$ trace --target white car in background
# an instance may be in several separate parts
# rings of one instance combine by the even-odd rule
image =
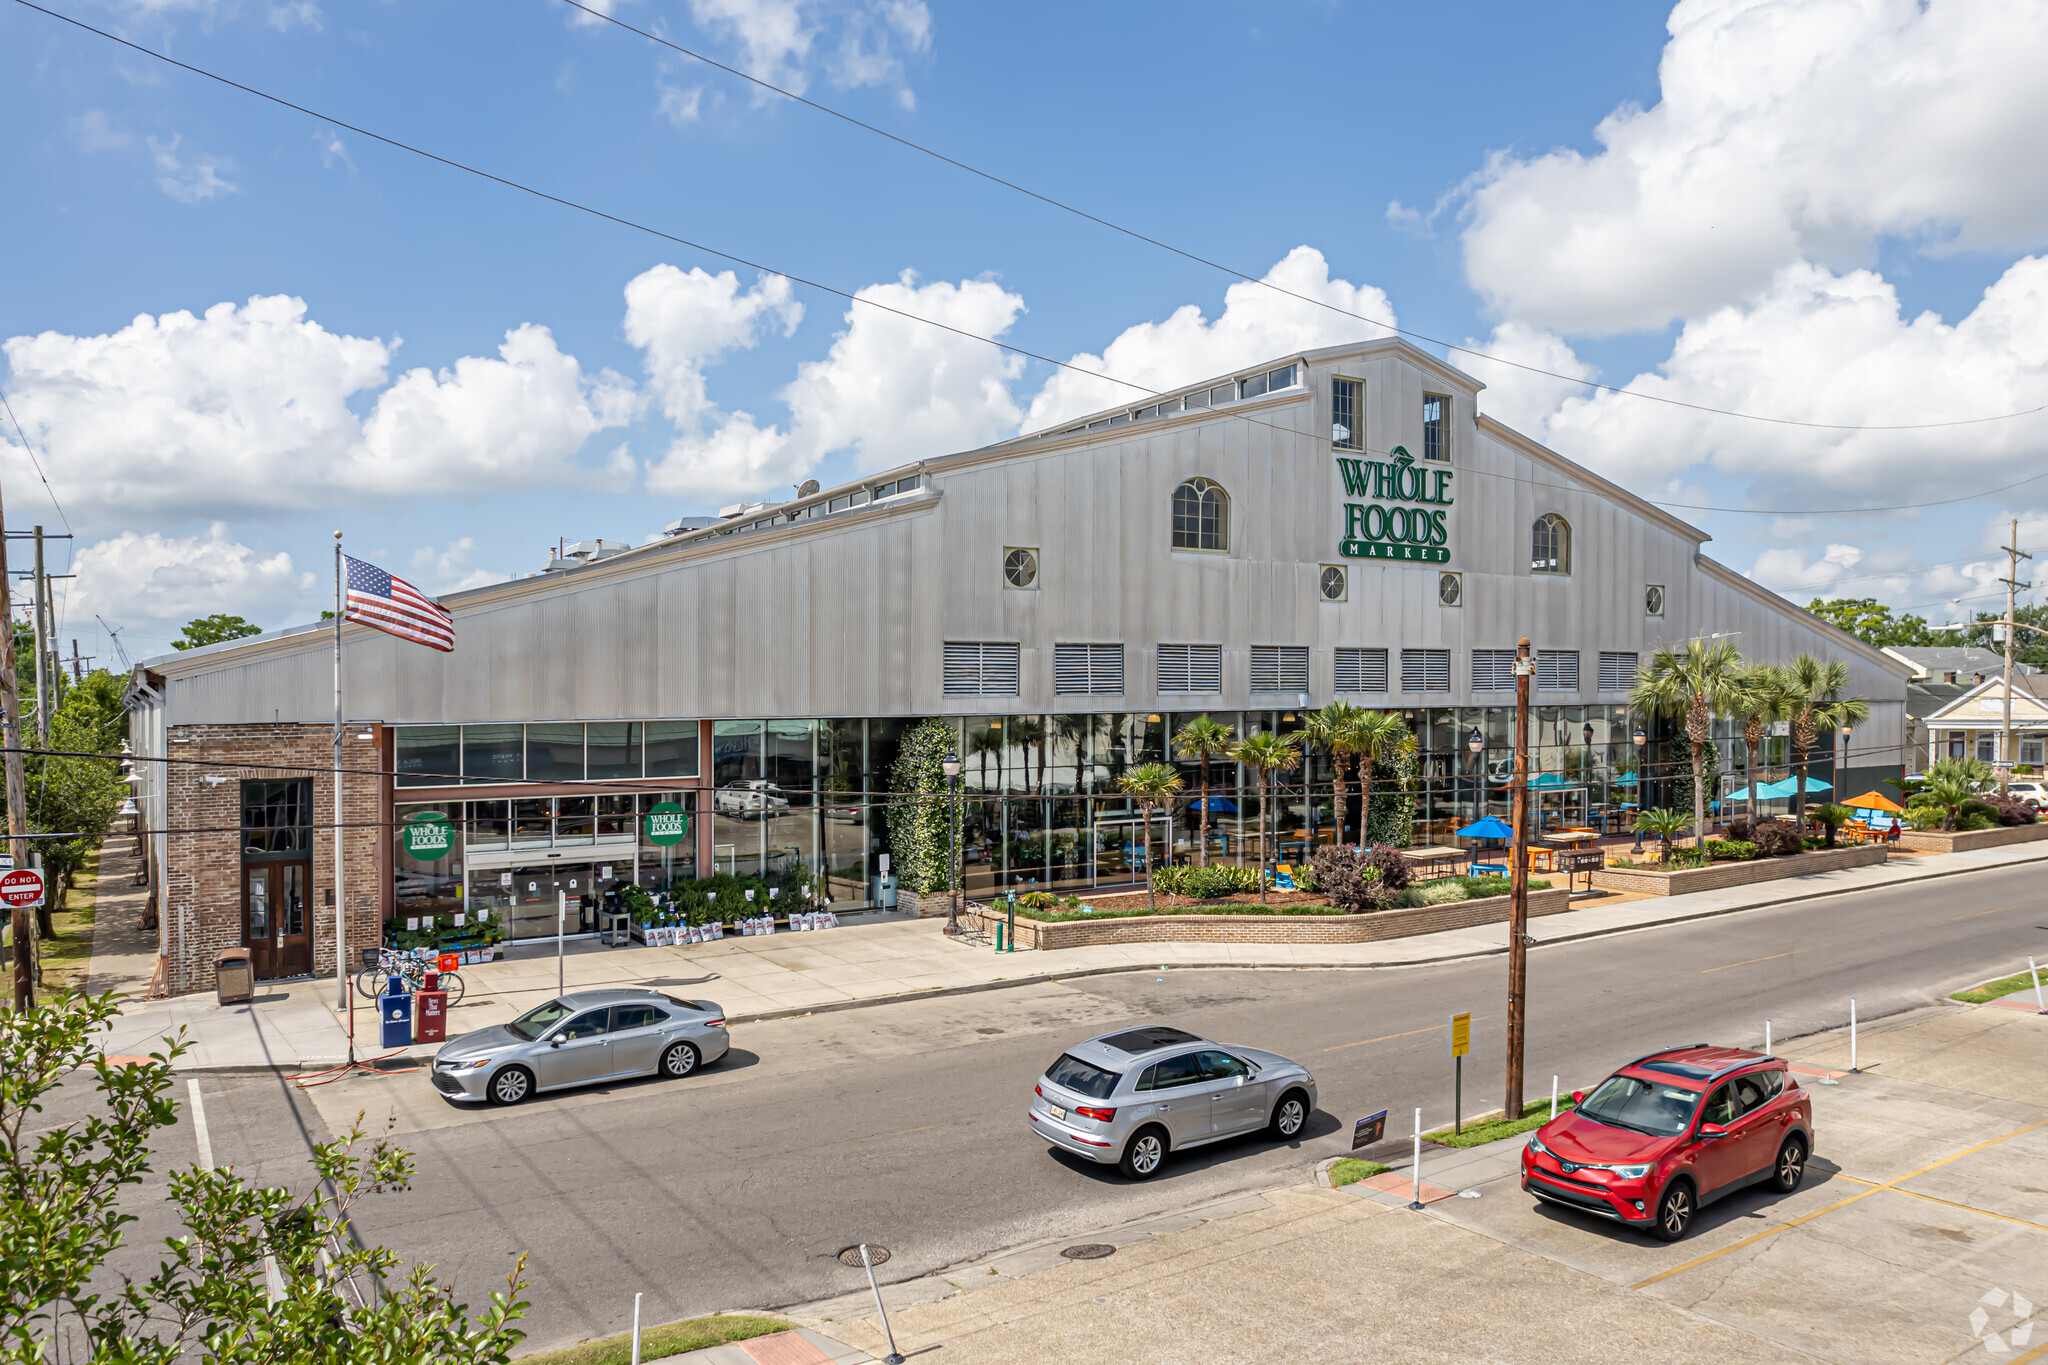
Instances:
[[[2007,788],[2008,796],[2025,802],[2035,810],[2048,809],[2048,787],[2039,782],[2029,780],[2011,781]]]
[[[713,803],[715,813],[726,816],[766,818],[789,810],[789,801],[774,784],[763,780],[748,780],[729,784],[714,793]]]

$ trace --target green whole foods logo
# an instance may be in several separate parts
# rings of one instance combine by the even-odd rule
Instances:
[[[408,817],[402,828],[402,845],[407,856],[417,861],[434,862],[446,857],[454,849],[454,826],[447,815],[436,812],[427,812]]]
[[[670,846],[680,842],[689,833],[689,816],[681,805],[670,802],[662,802],[650,807],[645,817],[645,833],[649,842],[658,846]]]
[[[1450,491],[1453,470],[1418,466],[1404,448],[1396,445],[1388,462],[1339,457],[1337,461],[1347,499],[1373,499],[1369,502],[1348,501],[1344,503],[1345,524],[1339,552],[1346,557],[1403,561],[1414,563],[1447,563],[1450,557],[1445,511],[1454,501]]]

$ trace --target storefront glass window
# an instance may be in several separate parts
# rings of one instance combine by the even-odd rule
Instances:
[[[558,847],[568,845],[587,845],[595,840],[595,798],[591,796],[569,797],[556,797],[555,843]]]
[[[634,825],[638,851],[637,883],[651,892],[667,890],[671,883],[679,879],[694,879],[697,874],[695,793],[687,790],[655,793],[641,793],[635,798],[621,798],[638,802]],[[653,843],[646,836],[646,812],[659,803],[680,804],[690,815],[690,830],[680,842],[665,846]]]
[[[699,726],[695,720],[647,722],[644,727],[645,757],[645,772],[648,777],[696,777],[699,770]]]
[[[509,833],[510,802],[503,800],[470,802],[469,807],[468,846],[474,849],[502,849],[506,847]]]
[[[865,724],[859,719],[835,719],[820,722],[818,749],[819,790],[834,793],[857,794],[865,792]]]
[[[631,794],[609,794],[596,797],[596,833],[600,840],[627,838],[632,836],[635,813],[635,800]]]
[[[422,804],[402,804],[394,807],[394,927],[418,929],[438,915],[452,915],[465,909],[462,898],[464,855],[462,831],[463,810],[460,802]],[[410,817],[431,812],[444,815],[454,824],[457,836],[453,847],[439,858],[427,860],[414,857],[407,849],[405,826]]]
[[[474,784],[518,781],[524,777],[524,749],[523,726],[516,724],[462,726],[463,775],[465,781]]]
[[[278,781],[246,781],[241,784],[241,815],[243,858],[304,857],[311,851],[312,789],[311,779],[289,779]]]
[[[763,777],[762,762],[763,723],[758,721],[718,721],[713,725],[713,778],[715,786],[723,788],[737,782],[759,780]]]
[[[641,775],[641,726],[635,722],[603,722],[587,725],[587,773],[590,780],[634,779]]]
[[[584,725],[572,723],[529,724],[526,728],[526,778],[531,781],[558,782],[580,781],[584,779]]]
[[[404,726],[395,730],[395,786],[419,786],[451,785],[460,780],[459,726]]]
[[[552,824],[549,800],[545,798],[512,800],[512,848],[548,848],[552,842]]]

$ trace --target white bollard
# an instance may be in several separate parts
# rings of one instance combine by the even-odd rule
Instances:
[[[631,1365],[640,1365],[641,1355],[641,1311],[642,1293],[636,1292],[634,1305],[631,1347]]]
[[[862,1261],[884,1330],[889,1349],[884,1359],[884,1365],[904,1365],[904,1358],[897,1349],[875,1278],[868,1250],[867,1244],[863,1243],[859,1247]]]
[[[1554,1074],[1550,1100],[1550,1108],[1549,1117],[1554,1120],[1557,1115],[1558,1077]]]
[[[1419,1209],[1423,1207],[1420,1198],[1421,1181],[1420,1176],[1421,1129],[1420,1108],[1414,1110],[1413,1179],[1413,1188],[1410,1209]]]
[[[1770,1020],[1766,1020],[1764,1046],[1764,1052],[1767,1056],[1771,1053],[1772,1043],[1772,1025]]]
[[[1856,1002],[1853,997],[1850,1002],[1850,1074],[1860,1074],[1857,1056],[1857,1017]]]
[[[2037,1012],[2048,1016],[2048,1000],[2044,1000],[2041,982],[2038,969],[2034,959],[2031,955],[2028,960],[2033,983],[2037,998]]]

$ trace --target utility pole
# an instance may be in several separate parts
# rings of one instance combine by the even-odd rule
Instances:
[[[72,646],[72,667],[74,683],[82,683],[83,675],[82,663],[85,659],[93,656],[81,656],[78,638],[74,637],[71,642]]]
[[[2003,728],[2000,747],[2002,763],[1998,775],[2000,795],[2006,795],[2016,755],[2016,741],[2013,731],[2013,704],[2014,662],[2017,634],[2015,614],[2017,591],[2023,587],[2031,587],[2031,583],[2023,584],[2017,580],[2017,561],[2033,557],[2017,548],[2017,520],[2010,521],[2009,545],[2005,547],[2009,558],[2008,576],[2001,580],[2007,586],[2007,605],[2003,622],[2004,644],[2003,686],[2004,690]]]
[[[1516,700],[1511,820],[1512,825],[1511,892],[1508,953],[1509,965],[1506,1076],[1504,1115],[1511,1122],[1522,1115],[1526,1017],[1528,893],[1529,849],[1525,839],[1528,810],[1528,733],[1531,685],[1534,668],[1528,637],[1519,639],[1515,664]]]
[[[0,621],[8,625],[6,648],[0,651],[0,743],[4,743],[6,810],[9,841],[15,868],[28,866],[26,831],[26,792],[19,717],[19,693],[11,602],[11,581],[6,561],[4,505],[0,505]],[[17,906],[10,915],[13,952],[12,1006],[18,1013],[34,1006],[34,986],[30,950],[34,930],[30,908]]]
[[[44,530],[40,524],[33,527],[34,540],[32,594],[35,647],[35,679],[37,703],[37,733],[40,746],[47,748],[49,733],[49,682],[46,676],[46,661],[48,650],[44,590],[45,583]]]

